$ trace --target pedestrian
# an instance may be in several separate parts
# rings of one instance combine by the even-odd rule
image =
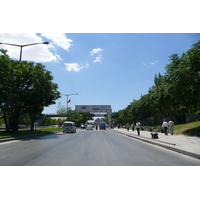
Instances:
[[[129,130],[129,124],[127,122],[126,128],[128,132]]]
[[[166,120],[164,118],[162,125],[162,126],[164,129],[165,135],[168,135],[167,131],[168,127],[168,124]]]
[[[140,135],[140,128],[141,124],[138,120],[136,123],[136,127],[138,135]]]
[[[169,132],[170,132],[172,136],[174,132],[174,123],[171,119],[168,124],[169,128]]]
[[[134,121],[131,125],[132,129],[133,132],[134,130]]]
[[[96,130],[98,130],[98,125],[96,125]]]

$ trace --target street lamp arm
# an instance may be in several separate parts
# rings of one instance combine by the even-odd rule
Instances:
[[[0,44],[11,45],[12,46],[16,46],[21,48],[20,51],[20,56],[19,60],[21,61],[22,53],[22,48],[28,46],[42,44],[46,44],[46,45],[50,43],[46,41],[45,42],[35,43],[28,44],[22,45],[13,44],[7,43],[1,43],[0,41]]]
[[[9,45],[14,46],[22,47],[34,45],[43,44],[49,44],[49,42],[42,42],[38,43],[35,43],[22,45],[13,44],[7,43],[0,43],[1,44]]]
[[[14,44],[4,43],[0,43],[1,44],[3,44],[8,45],[21,47],[21,45]]]
[[[74,93],[76,94],[63,94],[61,95],[69,96],[74,95],[78,95],[78,93]]]
[[[49,44],[49,42],[42,42],[38,43],[35,43],[23,45],[18,45],[21,47],[29,46],[33,45],[44,44]]]

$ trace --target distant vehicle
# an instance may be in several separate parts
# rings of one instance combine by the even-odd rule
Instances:
[[[100,130],[102,129],[106,130],[106,123],[104,122],[100,122],[99,126]]]
[[[85,125],[81,125],[81,129],[86,129],[87,126]]]
[[[74,122],[66,121],[65,123],[64,121],[62,128],[63,126],[63,133],[67,132],[76,133],[76,127]]]
[[[93,130],[93,126],[91,125],[87,125],[87,128],[85,129],[89,130]]]

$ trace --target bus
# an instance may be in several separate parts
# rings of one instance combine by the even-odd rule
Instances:
[[[106,130],[106,123],[104,122],[100,122],[99,126],[100,130],[102,129]]]

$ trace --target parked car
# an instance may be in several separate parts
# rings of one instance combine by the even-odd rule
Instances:
[[[87,130],[93,130],[93,126],[91,125],[87,125]]]
[[[76,133],[76,127],[74,122],[67,121],[63,123],[63,133],[67,132]]]

